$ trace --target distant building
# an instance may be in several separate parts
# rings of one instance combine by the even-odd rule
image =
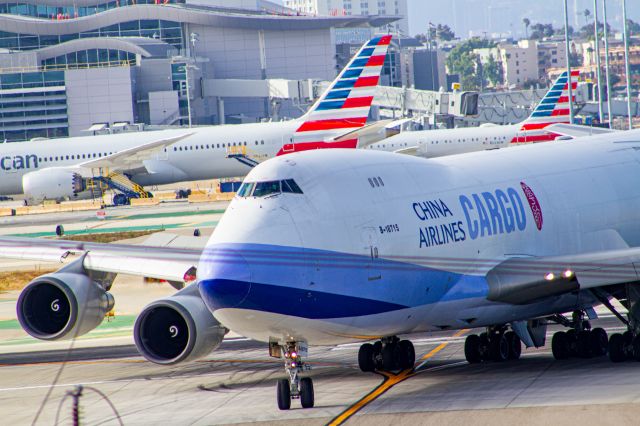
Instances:
[[[390,25],[392,31],[399,32],[404,36],[409,36],[407,0],[284,0],[284,5],[289,8],[293,9],[305,14],[339,16],[344,15],[384,15],[401,16],[401,19]]]
[[[521,87],[525,85],[539,82],[544,83],[548,78],[548,70],[566,66],[566,58],[565,45],[563,41],[549,41],[521,40],[515,44],[511,43],[500,43],[496,48],[483,48],[474,50],[483,64],[487,63],[490,57],[501,63],[503,69],[504,85],[511,87]]]
[[[185,124],[190,110],[194,124],[218,124],[239,118],[254,121],[270,117],[273,109],[267,97],[256,93],[251,84],[237,84],[237,80],[306,79],[331,80],[336,76],[335,29],[369,29],[384,26],[397,19],[380,16],[298,16],[297,12],[266,0],[74,0],[46,1],[24,0],[0,5],[0,141],[26,140],[38,137],[56,137],[81,134],[89,129],[121,128],[128,123],[168,124]],[[281,116],[298,116],[301,110],[290,101],[284,101],[278,106]],[[234,93],[224,92],[226,80],[236,81]]]
[[[500,53],[500,61],[502,62],[504,79],[505,84],[509,87],[522,87],[526,83],[539,81],[538,54],[537,46],[535,41],[527,40],[522,40],[515,44],[501,44],[498,46]]]

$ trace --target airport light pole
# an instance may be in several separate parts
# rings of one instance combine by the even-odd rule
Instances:
[[[610,73],[609,66],[609,46],[608,41],[607,18],[607,8],[606,4],[607,0],[603,0],[603,29],[604,35],[605,57],[605,73],[607,92],[607,101],[608,119],[609,129],[613,128],[613,125],[611,97]]]
[[[622,0],[623,16],[623,23],[625,58],[626,87],[627,104],[628,124],[628,128],[630,131],[633,127],[632,124],[631,101],[631,89],[630,91],[631,79],[632,77],[630,72],[629,51],[629,35],[627,19],[627,15],[626,0]]]
[[[564,9],[565,31],[565,43],[566,63],[566,67],[568,79],[569,110],[569,114],[570,124],[573,124],[574,120],[573,100],[572,79],[571,72],[570,55],[569,36],[568,13],[568,7],[567,0],[564,0]]]
[[[188,117],[188,127],[191,128],[192,126],[192,119],[191,104],[190,100],[191,96],[190,92],[189,73],[190,64],[185,63],[184,68],[185,66],[185,73],[186,89]]]
[[[597,85],[598,107],[598,122],[602,124],[604,116],[602,98],[602,83],[601,68],[600,51],[599,44],[598,13],[598,0],[594,0],[594,38],[597,73]]]

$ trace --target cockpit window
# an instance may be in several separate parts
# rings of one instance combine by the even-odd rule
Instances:
[[[241,186],[237,193],[237,196],[244,198],[252,196],[257,197],[262,197],[274,194],[282,193],[303,194],[301,189],[293,179],[286,179],[288,180],[276,181],[254,182],[244,182]]]
[[[269,195],[276,194],[281,192],[280,187],[280,181],[268,181],[264,182],[258,182],[255,184],[255,188],[253,192],[253,197],[263,197]]]
[[[303,194],[302,190],[300,188],[293,179],[282,180],[282,192],[285,193],[290,193]]]
[[[244,182],[238,191],[237,195],[244,198],[250,196],[255,184],[254,182]]]

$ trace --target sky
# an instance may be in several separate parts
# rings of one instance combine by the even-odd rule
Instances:
[[[522,21],[526,16],[532,23],[553,23],[555,27],[564,27],[564,2],[559,0],[407,0],[409,12],[409,30],[412,35],[424,32],[429,22],[447,24],[454,30],[458,36],[467,37],[472,31],[474,35],[488,35],[517,36],[524,36],[525,30]],[[584,10],[589,9],[593,18],[594,0],[568,0],[569,12],[569,25],[575,28],[585,25]],[[622,18],[622,0],[607,0],[607,11],[609,24],[615,28],[621,28]],[[640,0],[627,0],[627,17],[640,23]],[[602,0],[598,0],[598,5],[599,20],[602,20]],[[581,13],[577,17],[573,10],[577,10]]]

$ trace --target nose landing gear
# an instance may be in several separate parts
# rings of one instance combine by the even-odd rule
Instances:
[[[299,376],[301,372],[310,370],[310,366],[304,362],[302,358],[307,355],[307,349],[306,344],[299,342],[287,342],[284,346],[280,346],[275,343],[270,343],[270,352],[271,356],[284,358],[285,364],[285,370],[288,374],[288,378],[278,380],[276,388],[278,406],[280,410],[288,410],[291,406],[291,400],[296,399],[300,400],[302,408],[312,408],[314,405],[314,391],[312,379],[308,377],[300,378]]]
[[[362,372],[372,372],[376,370],[387,371],[403,370],[413,368],[415,361],[415,350],[413,344],[408,340],[401,340],[397,336],[386,337],[372,344],[367,342],[361,346],[358,355],[358,363]]]

